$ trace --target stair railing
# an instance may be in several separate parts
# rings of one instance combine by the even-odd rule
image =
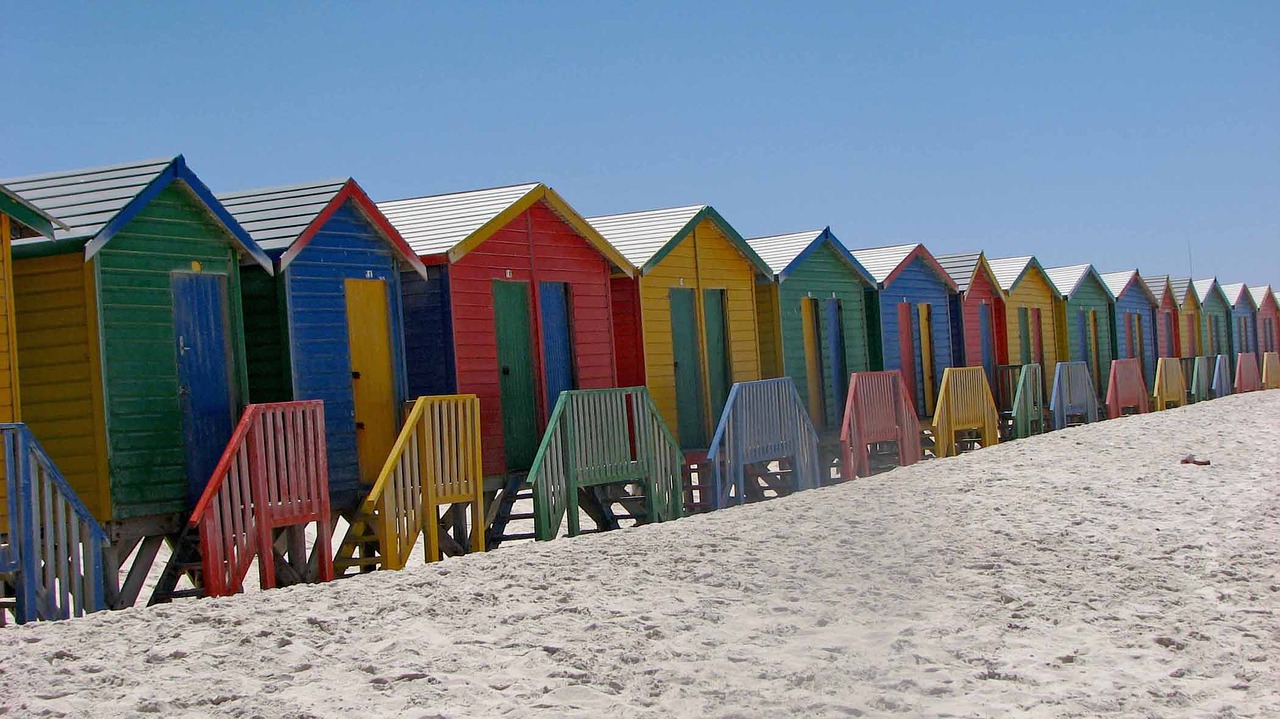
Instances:
[[[982,367],[947,367],[944,371],[933,421],[935,443],[934,454],[939,458],[953,455],[956,451],[956,431],[967,430],[977,432],[983,448],[999,443],[999,415],[987,379],[987,375]]]
[[[581,488],[634,483],[643,487],[648,522],[675,520],[683,515],[684,502],[682,488],[683,454],[645,387],[591,390],[571,390],[561,392],[526,479],[534,495],[535,535],[538,540],[555,539],[567,517],[569,537],[580,533],[579,492]]]
[[[1213,367],[1211,389],[1213,398],[1218,398],[1232,394],[1232,384],[1231,367],[1229,357],[1223,353],[1212,357]]]
[[[274,529],[316,523],[317,533],[312,561],[316,581],[330,581],[333,577],[328,475],[323,404],[320,400],[248,405],[189,519],[189,526],[198,529],[204,592],[207,596],[226,596],[240,592],[253,561],[257,559],[261,589],[276,587]]]
[[[1280,389],[1280,353],[1274,352],[1264,352],[1262,357],[1261,380],[1262,389]]]
[[[1147,413],[1149,402],[1140,360],[1136,358],[1113,359],[1110,369],[1106,400],[1107,413],[1110,418],[1118,418],[1130,407],[1135,413]]]
[[[1179,358],[1162,357],[1157,360],[1155,380],[1153,391],[1153,402],[1155,411],[1160,411],[1173,407],[1184,406],[1187,402],[1187,394],[1183,369],[1183,364]]]
[[[1091,423],[1099,420],[1099,411],[1097,397],[1087,363],[1082,361],[1075,362],[1059,362],[1056,367],[1050,403],[1050,407],[1054,420],[1054,428],[1060,430],[1068,427],[1073,417],[1081,423]]]
[[[1258,391],[1262,388],[1256,356],[1252,352],[1238,353],[1234,389],[1235,393]]]
[[[922,459],[921,429],[912,398],[908,394],[899,370],[852,373],[849,380],[840,438],[842,447],[842,480],[871,475],[869,444],[893,442],[897,444],[897,464],[904,467]]]
[[[0,424],[4,442],[8,521],[6,545],[0,546],[0,573],[10,574],[15,587],[14,614],[18,624],[39,620],[66,619],[105,609],[104,550],[109,546],[105,533],[26,425],[20,422]]]
[[[790,480],[786,491],[798,491],[818,487],[821,480],[821,463],[818,456],[818,437],[794,383],[789,377],[735,383],[731,389],[708,451],[708,461],[712,468],[712,504],[717,509],[748,501],[747,466],[777,460],[786,461]]]
[[[1046,425],[1046,410],[1044,399],[1043,369],[1039,363],[1030,363],[1020,367],[1012,408],[1013,436],[1020,439],[1043,433],[1047,430]]]

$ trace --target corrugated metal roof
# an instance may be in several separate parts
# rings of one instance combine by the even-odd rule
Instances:
[[[263,249],[269,251],[287,249],[311,224],[347,183],[349,179],[335,179],[320,182],[219,194],[218,199]]]
[[[1091,266],[1087,264],[1050,268],[1045,268],[1045,273],[1063,296],[1072,294],[1088,272]]]
[[[960,292],[966,292],[982,257],[982,252],[974,252],[972,253],[961,253],[936,256],[935,258],[956,284]]]
[[[1203,305],[1216,286],[1218,286],[1215,278],[1193,280],[1193,285],[1199,302]]]
[[[1268,295],[1272,295],[1272,289],[1270,285],[1259,287],[1250,286],[1249,290],[1257,307],[1261,307],[1262,304],[1266,299]]]
[[[1173,292],[1169,286],[1170,280],[1169,275],[1154,275],[1152,276],[1141,276],[1141,278],[1155,297],[1158,304],[1163,301],[1163,296],[1166,291]]]
[[[18,193],[38,208],[64,223],[69,229],[55,229],[54,240],[86,238],[95,236],[123,209],[169,166],[175,162],[177,158],[164,158],[144,161],[0,180],[1,183]],[[40,240],[24,240],[20,242],[35,242]]]
[[[586,218],[588,222],[633,265],[642,268],[688,225],[697,215],[707,209],[707,204],[643,211]]]
[[[1136,270],[1126,270],[1101,274],[1100,276],[1114,296],[1118,297],[1122,294],[1134,277],[1138,274]]]
[[[376,203],[378,207],[418,255],[432,255],[447,252],[479,230],[503,212],[540,187],[540,182],[382,202]]]
[[[752,238],[747,239],[748,243],[769,267],[775,276],[783,273],[791,264],[798,257],[826,231],[821,229],[792,233]]]
[[[1232,306],[1238,305],[1241,300],[1246,298],[1253,303],[1253,297],[1245,283],[1231,283],[1233,284],[1221,285],[1222,289]],[[1254,305],[1256,310],[1256,301]]]
[[[1175,300],[1179,307],[1185,304],[1187,297],[1192,295],[1192,281],[1188,278],[1171,278],[1170,282],[1173,288]]]
[[[916,248],[920,247],[920,243],[914,243],[884,247],[856,249],[851,250],[852,254],[867,270],[875,279],[878,284],[883,284],[886,280]]]
[[[58,228],[67,229],[65,225],[27,200],[15,191],[0,184],[0,213],[8,214],[17,224],[11,224],[11,238],[16,239],[41,235],[51,237],[54,230]]]
[[[988,264],[1004,292],[1010,292],[1034,259],[1033,255],[1007,258],[988,259]]]

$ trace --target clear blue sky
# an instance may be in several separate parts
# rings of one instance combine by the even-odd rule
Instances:
[[[535,180],[549,182],[586,215],[710,202],[747,236],[829,226],[852,247],[920,240],[939,253],[982,248],[994,257],[1033,252],[1049,265],[1091,261],[1105,271],[1139,265],[1144,272],[1186,274],[1190,242],[1197,276],[1280,285],[1280,2],[1023,3],[837,3],[784,7],[785,3],[346,3],[320,4],[8,3],[0,59],[8,101],[0,121],[0,177],[181,153],[216,192],[353,175],[379,200]]]

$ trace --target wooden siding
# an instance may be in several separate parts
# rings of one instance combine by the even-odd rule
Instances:
[[[983,353],[980,317],[984,307],[990,307],[991,314],[990,337],[995,363],[999,365],[1008,363],[1008,346],[1006,342],[1006,329],[1005,306],[1003,294],[984,271],[978,271],[963,296],[961,317],[963,332],[964,362],[966,366],[983,366]]]
[[[1194,357],[1202,355],[1204,348],[1204,336],[1202,330],[1202,319],[1200,307],[1197,302],[1188,300],[1179,311],[1178,318],[1180,323],[1181,357]]]
[[[786,276],[778,291],[781,310],[783,363],[786,375],[793,379],[801,397],[810,397],[809,373],[805,355],[801,302],[808,297],[823,299],[834,297],[841,301],[845,361],[848,372],[870,371],[871,367],[867,329],[866,309],[867,291],[871,289],[864,279],[843,260],[834,249],[824,245],[810,254]],[[837,398],[843,404],[844,398]]]
[[[618,385],[624,387],[644,386],[645,382],[645,363],[644,338],[641,319],[639,289],[639,279],[622,276],[616,276],[611,279],[611,296]]]
[[[779,287],[777,283],[760,280],[755,285],[758,332],[760,347],[761,377],[769,379],[784,375],[783,345],[779,302]]]
[[[413,271],[401,272],[401,286],[404,320],[405,353],[407,372],[408,397],[415,399],[422,396],[447,395],[456,394],[456,378],[448,267],[444,265],[431,265],[427,268],[428,280]]]
[[[1164,292],[1156,314],[1157,357],[1179,357],[1181,352],[1179,317],[1176,302],[1173,298],[1172,293]]]
[[[188,189],[176,182],[164,189],[98,253],[96,262],[101,329],[112,506],[115,519],[185,511],[188,486],[178,382],[171,272],[199,270],[204,273],[227,276],[229,363],[233,395],[242,406],[247,398],[238,263],[225,230],[214,222]]]
[[[1277,351],[1280,347],[1280,312],[1274,301],[1264,301],[1258,310],[1256,323],[1257,327],[1258,349],[1260,353]]]
[[[669,295],[670,288],[709,289],[725,289],[731,382],[759,380],[761,369],[755,296],[755,268],[710,219],[705,219],[640,280],[640,296],[646,367],[646,381],[656,405],[670,428],[678,435],[674,366]],[[698,337],[705,338],[706,334],[703,324],[703,292],[694,292],[697,299]],[[706,351],[705,345],[702,349],[705,406],[710,407],[711,403],[707,384]],[[709,430],[720,419],[708,415]]]
[[[1052,291],[1047,277],[1034,264],[1012,292],[1007,294],[1005,304],[1007,344],[1009,363],[1022,364],[1022,335],[1020,328],[1018,309],[1023,308],[1040,310],[1041,323],[1040,330],[1043,349],[1042,375],[1047,385],[1051,383],[1056,365],[1059,361],[1059,325],[1055,320],[1056,310]],[[1028,328],[1034,338],[1034,328]]]
[[[1232,312],[1230,307],[1222,298],[1220,294],[1215,292],[1210,294],[1209,299],[1201,305],[1202,353],[1215,355],[1220,354],[1233,354],[1233,345],[1231,331]]]
[[[12,261],[12,226],[10,218],[0,213],[0,422],[16,422],[21,420],[16,331],[14,320],[14,303]],[[4,490],[0,488],[0,501],[3,501]],[[0,504],[2,508],[8,505]]]
[[[287,309],[283,294],[279,290],[279,279],[270,275],[260,265],[241,266],[242,298],[246,342],[245,346],[249,401],[253,403],[269,403],[293,400],[289,345],[287,334]]]
[[[458,392],[479,396],[485,475],[504,474],[506,469],[492,290],[492,280],[568,283],[569,287],[576,387],[584,389],[616,387],[616,369],[611,311],[610,268],[605,257],[540,200],[449,267],[449,279]],[[531,338],[538,389],[536,401],[541,427],[549,417],[545,394],[538,292],[531,290],[530,299],[534,321]]]
[[[346,279],[379,280],[386,283],[388,317],[366,317],[367,322],[385,322],[391,342],[390,353],[394,394],[392,406],[399,409],[405,401],[405,367],[403,345],[400,276],[391,247],[349,200],[330,217],[285,271],[294,400],[324,400],[331,506],[336,510],[354,507],[360,496],[360,469],[357,453],[351,353],[349,348]],[[398,429],[401,417],[393,416],[386,420]]]
[[[1115,321],[1114,325],[1116,358],[1123,359],[1131,358],[1129,350],[1130,315],[1141,318],[1141,347],[1135,347],[1134,357],[1140,351],[1144,372],[1144,378],[1148,389],[1154,386],[1157,352],[1157,329],[1155,325],[1158,314],[1156,305],[1133,283],[1118,297],[1115,304]]]
[[[1257,312],[1245,302],[1241,302],[1232,308],[1231,328],[1233,353],[1257,353]],[[1232,362],[1234,367],[1235,360],[1233,355]],[[1244,328],[1241,327],[1242,319],[1244,323]]]
[[[913,378],[908,378],[908,385],[913,388],[917,401],[917,411],[930,406],[928,398],[935,397],[944,370],[952,365],[951,311],[950,290],[923,259],[917,257],[880,291],[881,320],[880,324],[884,370],[902,369],[900,336],[905,325],[900,320],[899,305],[905,302],[913,306],[911,315],[918,315],[914,305],[929,304],[931,331],[927,340],[932,349],[932,381],[928,387],[917,384]],[[913,368],[916,373],[923,373],[924,368],[918,365]],[[913,335],[910,342],[919,342],[922,338]]]
[[[106,446],[93,265],[85,262],[82,253],[76,253],[16,261],[13,265],[20,379],[23,389],[23,417],[63,473],[80,499],[100,522],[113,519],[106,456]]]
[[[1071,361],[1081,361],[1089,363],[1096,391],[1101,396],[1105,396],[1111,361],[1114,357],[1115,335],[1112,314],[1112,303],[1106,289],[1093,274],[1087,274],[1065,303],[1068,355]],[[1089,327],[1087,318],[1089,312],[1096,312],[1098,341],[1098,368],[1093,367],[1093,358],[1087,354],[1086,337],[1081,335],[1081,315],[1086,316],[1085,327]]]

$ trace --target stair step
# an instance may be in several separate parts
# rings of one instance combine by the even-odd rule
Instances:
[[[506,534],[502,536],[503,541],[511,540],[534,539],[536,535],[533,533],[518,533],[514,534]]]
[[[348,536],[343,539],[343,544],[365,544],[378,542],[378,537],[375,535],[361,535],[357,536]]]
[[[202,598],[206,595],[202,588],[194,588],[190,589],[177,590],[168,593],[163,596],[164,599],[198,598]]]
[[[335,568],[345,568],[369,566],[380,566],[383,562],[383,558],[379,556],[374,557],[367,557],[337,560],[334,561]]]
[[[509,520],[525,520],[534,519],[535,515],[532,513],[511,513],[508,517]]]

